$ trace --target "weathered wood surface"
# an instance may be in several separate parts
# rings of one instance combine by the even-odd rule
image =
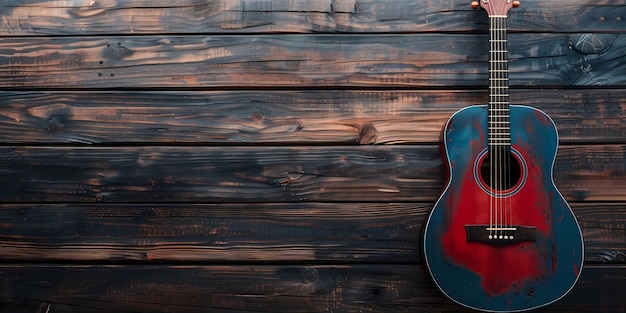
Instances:
[[[330,146],[258,147],[29,147],[0,148],[0,198],[4,202],[172,202],[242,202],[361,201],[387,202],[402,201],[435,201],[443,185],[444,174],[438,146],[391,145],[387,146],[334,147]],[[554,169],[556,184],[569,201],[626,201],[626,145],[599,145],[579,146],[563,146],[559,151]]]
[[[269,90],[265,91],[223,91],[201,92],[190,91],[114,92],[0,92],[0,143],[39,144],[83,143],[164,144],[186,143],[223,144],[388,144],[438,143],[443,123],[457,110],[468,105],[487,103],[487,93],[483,90],[424,90],[416,91],[394,90],[385,91],[369,90],[315,90],[281,91]],[[626,143],[626,89],[512,89],[512,103],[538,107],[553,118],[557,126],[562,144],[586,142]]]
[[[126,1],[105,0],[91,1],[71,1],[5,0],[0,11],[2,18],[0,36],[110,34],[115,33],[145,34],[162,33],[199,33],[320,32],[367,33],[371,32],[460,31],[484,31],[485,14],[471,10],[468,0],[445,1],[441,0],[418,1],[406,0],[328,0],[306,1],[266,1],[232,0],[199,1],[193,0],[167,1],[142,0]],[[513,10],[509,17],[511,30],[568,32],[577,31],[612,31],[623,26],[623,19],[626,15],[626,2],[622,0],[602,1],[572,0],[545,1],[537,0],[524,0],[520,8]]]
[[[306,265],[174,266],[149,266],[141,265],[119,266],[41,265],[0,265],[0,308],[4,311],[33,313],[39,308],[49,308],[51,312],[83,313],[124,312],[271,312],[344,312],[348,313],[369,312],[474,312],[459,307],[439,293],[420,265],[382,265]],[[626,287],[623,266],[587,266],[570,294],[560,301],[545,308],[540,312],[623,312],[624,306],[623,292]]]
[[[423,223],[433,203],[307,203],[292,204],[276,203],[252,204],[137,204],[133,205],[59,204],[52,205],[32,204],[1,205],[0,214],[0,262],[107,262],[183,263],[193,262],[230,263],[253,262],[263,264],[282,262],[289,263],[349,263],[356,264],[421,262],[421,239]],[[586,263],[626,263],[626,203],[571,203],[573,209],[579,220],[585,240]]]
[[[485,86],[487,80],[488,38],[482,34],[416,34],[321,35],[304,34],[292,35],[109,36],[105,37],[21,37],[0,39],[0,88],[8,89],[58,88],[62,89],[89,88],[264,88],[295,87],[299,88],[374,87]],[[522,33],[509,35],[510,81],[512,86],[626,86],[626,34],[588,34]]]
[[[441,126],[457,108],[487,102],[487,19],[484,10],[470,10],[469,0],[316,0],[177,0],[5,0],[0,5],[0,312],[9,312],[405,312],[467,312],[444,297],[434,286],[420,261],[422,223],[443,184],[444,174],[437,144]],[[540,107],[556,120],[562,142],[555,168],[556,184],[570,202],[580,222],[586,240],[585,271],[571,294],[542,312],[625,312],[626,212],[626,52],[626,0],[528,0],[512,11],[509,19],[512,102]]]

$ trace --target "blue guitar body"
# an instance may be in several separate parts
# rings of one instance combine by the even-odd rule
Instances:
[[[531,107],[510,105],[510,145],[507,151],[509,166],[515,168],[512,181],[499,187],[492,184],[485,170],[490,154],[488,136],[488,106],[473,106],[460,110],[449,119],[443,131],[443,149],[449,176],[444,190],[427,220],[424,237],[424,253],[426,263],[435,282],[444,294],[459,304],[478,310],[493,312],[508,312],[528,310],[549,304],[563,297],[575,284],[582,270],[584,251],[581,231],[573,213],[553,182],[553,169],[558,143],[556,127],[550,118],[540,110]]]

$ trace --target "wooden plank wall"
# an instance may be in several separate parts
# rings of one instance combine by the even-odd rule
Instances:
[[[424,219],[442,187],[444,174],[438,150],[438,136],[444,122],[456,109],[487,102],[487,16],[462,0],[176,0],[4,0],[0,5],[0,312],[466,312],[437,292],[421,261],[419,240]],[[580,220],[586,242],[585,269],[574,291],[542,312],[626,312],[626,260],[626,0],[527,0],[509,17],[512,101],[538,107],[553,117],[562,136],[554,178]]]

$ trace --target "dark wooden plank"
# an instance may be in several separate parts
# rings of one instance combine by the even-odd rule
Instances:
[[[438,146],[430,145],[419,146],[403,145],[375,146],[360,146],[228,147],[65,147],[0,147],[0,198],[5,202],[145,202],[156,203],[181,201],[190,202],[250,202],[355,201],[360,202],[435,201],[443,185],[444,174]],[[569,201],[625,201],[626,178],[625,157],[626,145],[595,145],[591,146],[563,146],[559,151],[555,167],[555,182]]]
[[[0,251],[0,261],[109,261],[178,262],[326,262],[330,261],[371,262],[413,262],[418,259],[417,245],[420,226],[429,204],[384,204],[362,203],[357,204],[327,203],[266,204],[246,204],[194,205],[188,204],[120,205],[3,205],[0,209]]]
[[[87,37],[27,37],[5,38],[0,42],[0,88],[197,88],[201,87],[230,88],[296,87],[301,88],[375,87],[474,86],[487,86],[487,36],[482,34],[430,34],[312,35],[164,36]],[[510,34],[510,77],[512,86],[626,86],[626,34],[548,34]]]
[[[438,143],[443,124],[455,111],[465,106],[487,102],[487,92],[479,90],[406,91],[346,90],[322,90],[276,91],[259,91],[168,92],[0,92],[0,142],[27,144],[54,143],[132,143],[141,144],[164,143],[216,143],[329,144],[387,144]],[[626,110],[621,104],[626,102],[626,89],[549,89],[543,90],[519,89],[510,91],[512,103],[535,106],[552,116],[559,129],[561,143],[590,141],[608,143],[626,143]]]
[[[579,204],[572,204],[574,210],[582,229],[585,242],[586,263],[626,263],[626,230],[624,227],[626,221],[624,213],[626,213],[626,206],[618,203],[583,203]]]
[[[0,266],[0,309],[9,309],[13,312],[34,312],[39,307],[50,308],[50,312],[84,313],[103,312],[254,312],[386,312],[473,312],[452,303],[439,292],[420,265],[328,265],[324,266],[288,265],[266,266],[259,265],[223,266],[144,266],[140,265],[118,266],[6,265]],[[578,283],[570,293],[559,301],[541,310],[543,312],[623,312],[626,308],[623,298],[623,291],[626,287],[623,266],[589,266],[584,269]]]
[[[418,92],[396,91],[350,91],[332,90],[270,91],[165,92],[0,92],[0,143],[175,143],[246,143],[250,144],[269,143],[313,144],[334,143],[350,144],[436,142],[446,119],[456,110],[466,105],[488,101],[486,91],[422,91]],[[618,101],[624,95],[622,90],[605,93],[601,101]],[[612,127],[620,140],[626,136],[619,137],[619,128]],[[367,137],[369,128],[376,134]],[[592,104],[585,107],[588,112]]]
[[[170,1],[135,0],[131,1],[69,1],[5,0],[0,10],[3,20],[0,30],[1,36],[110,34],[115,33],[150,34],[159,33],[217,33],[240,32],[254,33],[267,32],[392,32],[484,30],[484,14],[471,10],[467,0],[444,1],[440,0],[423,1],[399,0],[377,1],[373,0],[261,1],[225,0],[202,2],[192,0]],[[585,0],[565,0],[551,1],[525,0],[521,7],[511,12],[510,25],[513,30],[534,31],[614,31],[623,30],[622,19],[626,14],[623,0],[590,3]]]
[[[421,239],[423,223],[433,203],[307,203],[292,204],[270,203],[246,204],[213,204],[203,205],[183,204],[89,205],[69,204],[55,205],[21,204],[3,205],[0,209],[0,261],[7,262],[174,262],[307,262],[311,263],[330,262],[368,263],[421,262]],[[623,226],[626,221],[626,203],[572,203],[573,210],[578,217],[585,239],[586,263],[626,263],[626,232]]]

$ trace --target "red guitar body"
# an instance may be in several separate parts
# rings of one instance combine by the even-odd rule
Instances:
[[[487,106],[472,106],[457,112],[448,122],[444,130],[443,142],[449,176],[445,189],[428,218],[424,238],[424,254],[429,270],[438,286],[448,297],[465,306],[486,311],[501,312],[521,311],[549,304],[564,296],[575,284],[582,269],[583,261],[583,243],[580,228],[571,210],[553,183],[552,172],[558,141],[556,129],[551,119],[538,109],[521,106],[511,106],[512,141],[509,162],[516,163],[514,179],[503,191],[490,186],[484,164],[490,162],[487,135]],[[487,231],[490,226],[504,225],[503,229],[517,229],[513,230]],[[498,213],[494,207],[500,206]]]

